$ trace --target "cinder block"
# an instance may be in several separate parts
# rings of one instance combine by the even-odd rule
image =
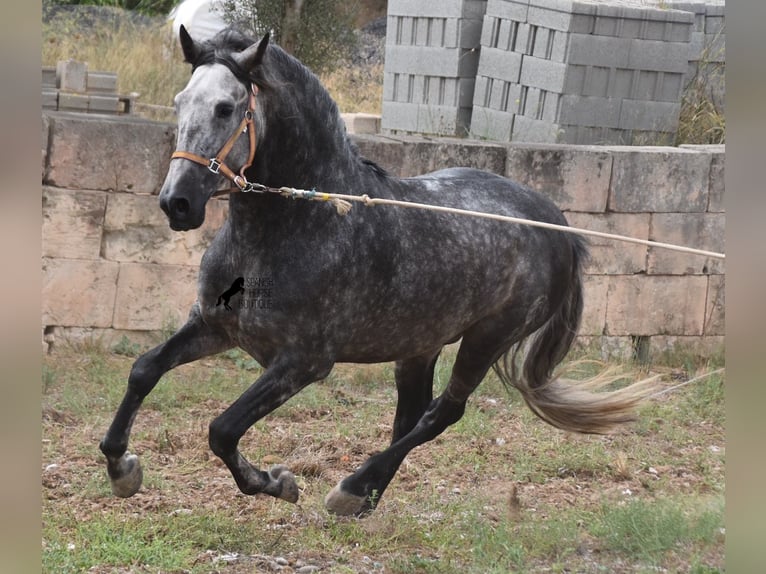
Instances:
[[[68,92],[83,93],[86,91],[86,85],[87,63],[71,60],[61,61],[57,62],[56,71],[56,86],[62,91]]]
[[[89,71],[86,78],[87,90],[90,92],[102,92],[113,93],[117,91],[117,74],[112,72]]]
[[[678,126],[681,104],[677,102],[634,100],[626,99],[621,101],[618,123],[620,128],[628,130],[637,130],[674,133]]]
[[[88,111],[95,113],[117,113],[120,109],[120,104],[117,96],[108,96],[88,95]]]
[[[119,264],[113,262],[88,260],[42,258],[43,277],[42,282],[42,321],[44,325],[108,327],[112,325],[112,317],[114,308]]]
[[[520,83],[526,86],[530,86],[558,93],[564,93],[565,80],[567,71],[567,64],[530,56],[525,56],[522,61],[520,77]]]
[[[352,134],[362,133],[375,134],[380,131],[381,116],[377,114],[359,113],[346,113],[341,115],[346,127],[347,133]]]
[[[183,265],[162,265],[143,263],[112,263],[119,266],[119,277],[117,281],[114,309],[113,327],[119,329],[142,330],[159,330],[171,323],[177,326],[184,323],[192,305],[196,301],[198,267]],[[140,293],[140,297],[135,296]]]
[[[702,335],[705,315],[708,278],[704,276],[680,276],[616,275],[610,277],[605,332],[610,335]]]
[[[541,145],[526,145],[514,143],[508,146],[506,176],[542,193],[552,199],[560,209],[577,212],[603,212],[606,208],[612,169],[612,156],[602,148],[593,146]]]
[[[505,51],[495,48],[482,47],[480,62],[477,71],[477,75],[489,77],[517,83],[520,81],[522,64],[522,55],[518,53]]]
[[[574,64],[626,68],[630,68],[631,49],[633,40],[601,36],[593,36],[571,33],[569,40],[569,51],[568,64]]]
[[[418,123],[418,106],[415,104],[399,102],[391,102],[383,101],[382,105],[381,128],[384,132],[388,130],[397,131],[401,131],[416,132]]]
[[[522,22],[526,22],[529,5],[529,0],[488,0],[486,10],[486,14],[497,18]]]
[[[206,220],[200,228],[182,233],[175,233],[169,227],[167,218],[160,208],[157,196],[111,193],[108,197],[103,228],[102,258],[112,261],[152,263],[178,265],[199,265],[202,256],[217,232],[225,221],[228,210],[228,201],[210,200],[206,206]]]
[[[592,236],[587,236],[591,255],[585,270],[589,274],[612,275],[628,275],[646,272],[646,265],[647,247],[643,245]],[[593,213],[567,212],[566,216],[571,226],[592,231],[621,235],[642,240],[649,239],[650,214]]]
[[[608,295],[608,277],[604,275],[595,275],[587,274],[583,276],[583,294],[584,304],[580,327],[578,331],[579,335],[588,335],[597,336],[603,334],[606,322],[606,314]]]
[[[584,126],[608,127],[615,128],[622,127],[620,123],[623,101],[615,98],[605,98],[569,95],[562,95],[560,105],[558,124],[570,124]]]
[[[520,115],[515,115],[513,128],[512,141],[526,143],[534,143],[559,142],[561,135],[559,126],[546,121],[531,118]]]
[[[477,106],[473,108],[470,129],[470,137],[483,140],[498,141],[510,141],[512,133],[514,114],[506,111],[495,110],[489,108]]]
[[[409,0],[389,0],[387,5],[388,15],[416,17],[440,17],[463,18],[482,18],[486,10],[487,0],[420,0],[416,3]]]
[[[659,76],[654,99],[660,101],[678,103],[681,99],[684,83],[684,74],[680,73],[674,73],[666,72]]]
[[[704,30],[706,34],[721,34],[725,33],[725,19],[723,15],[717,16],[708,11],[705,20],[705,28]]]
[[[49,109],[54,110],[58,109],[58,90],[56,89],[42,88],[42,97],[41,104],[43,109]]]
[[[479,52],[466,50],[458,48],[435,48],[415,46],[389,46],[386,49],[385,57],[386,61],[386,69],[393,73],[404,73],[421,76],[470,77],[474,77],[478,69]]]
[[[708,284],[707,303],[705,316],[704,331],[705,335],[725,335],[725,275],[711,275],[708,280]]]
[[[74,259],[99,259],[106,202],[105,192],[75,191],[64,190],[43,186],[42,195],[42,257],[56,257]]]
[[[690,42],[671,43],[663,41],[637,40],[630,40],[629,53],[627,65],[615,64],[621,67],[644,70],[685,73],[690,55]]]
[[[105,116],[94,118],[86,116],[51,115],[51,143],[48,158],[47,183],[56,187],[78,189],[127,191],[139,193],[158,193],[168,169],[171,154],[175,146],[175,125],[122,117],[109,118]]]
[[[87,112],[89,104],[89,96],[85,94],[71,93],[60,91],[58,95],[58,108],[62,110],[80,112]]]
[[[43,88],[57,89],[57,80],[56,67],[52,67],[42,66],[42,79],[41,83]]]
[[[604,151],[610,151],[613,159],[611,186],[608,203],[608,210],[618,212],[704,212],[708,202],[708,184],[711,158],[709,154],[699,153],[678,148],[662,147],[633,147],[611,146]]]
[[[721,213],[652,213],[650,240],[687,247],[723,253],[725,249],[725,215]],[[719,259],[653,247],[648,250],[647,272],[651,274],[680,275],[693,275],[724,274],[724,262]]]

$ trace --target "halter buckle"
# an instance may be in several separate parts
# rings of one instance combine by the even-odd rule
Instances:
[[[221,161],[217,160],[217,158],[210,158],[208,168],[212,173],[217,174],[218,174],[222,163]]]

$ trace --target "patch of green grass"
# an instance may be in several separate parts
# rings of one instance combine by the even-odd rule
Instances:
[[[606,549],[631,557],[636,560],[657,563],[666,551],[702,544],[709,544],[719,537],[723,523],[723,514],[722,501],[717,501],[711,504],[693,507],[687,504],[682,507],[677,501],[660,499],[656,500],[646,500],[639,499],[630,501],[623,505],[612,505],[604,506],[599,521],[591,527],[591,532],[602,541]]]

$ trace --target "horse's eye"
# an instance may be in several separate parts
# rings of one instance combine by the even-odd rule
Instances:
[[[217,104],[215,108],[215,114],[216,118],[225,119],[230,117],[234,111],[234,107],[230,104]]]

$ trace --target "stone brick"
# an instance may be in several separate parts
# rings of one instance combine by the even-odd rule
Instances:
[[[665,147],[632,147],[612,146],[605,149],[611,153],[613,159],[612,178],[607,209],[618,212],[704,212],[708,202],[708,185],[711,155],[677,148]]]
[[[629,275],[646,271],[646,263],[647,247],[643,245],[592,236],[587,236],[591,256],[585,271],[592,274],[610,274]],[[648,239],[650,214],[629,214],[607,213],[603,214],[570,212],[566,212],[566,218],[571,226],[587,230],[621,235],[644,240]]]
[[[506,176],[545,194],[553,200],[562,210],[587,212],[605,212],[612,168],[612,157],[602,148],[559,145],[527,145],[515,144],[508,147],[508,160],[506,166]]]
[[[401,177],[408,177],[422,174],[443,168],[460,166],[481,169],[502,175],[505,171],[506,155],[506,149],[498,144],[459,139],[441,138],[437,141],[413,136],[400,136],[404,150],[401,172]]]
[[[42,285],[42,325],[108,327],[112,325],[112,318],[115,300],[119,264],[106,261],[43,258],[42,263],[43,276]]]
[[[198,267],[181,265],[162,265],[143,263],[121,263],[117,285],[113,324],[114,328],[136,330],[159,330],[169,326],[178,327],[184,323],[191,307],[196,299]]]
[[[380,130],[381,117],[377,114],[361,113],[348,113],[342,115],[348,134],[359,134],[363,133],[370,134],[377,134]]]
[[[61,91],[84,93],[86,88],[87,63],[69,59],[69,60],[57,62],[56,69],[56,85]]]
[[[725,249],[725,214],[699,213],[656,213],[651,216],[650,240],[722,253]],[[686,275],[703,274],[716,274],[724,272],[724,262],[719,259],[659,248],[649,247],[647,269],[650,274]]]
[[[723,352],[725,345],[725,337],[721,335],[687,336],[676,336],[659,335],[650,337],[649,346],[649,351],[650,357],[658,357],[669,352],[675,355],[688,356],[695,354],[702,358],[708,358]]]
[[[708,280],[708,287],[705,317],[704,330],[705,335],[725,335],[725,275],[711,275]]]
[[[42,194],[42,257],[58,257],[74,259],[99,259],[102,229],[106,204],[106,194],[102,192],[72,191],[43,187]]]
[[[512,141],[523,143],[557,143],[561,141],[563,135],[560,126],[549,122],[519,115],[516,115],[514,119]]]
[[[161,210],[156,196],[125,194],[109,194],[106,206],[102,255],[107,260],[184,265],[199,265],[202,256],[218,230],[224,223],[228,210],[228,201],[210,200],[207,205],[205,221],[200,228],[182,233],[175,232],[170,229],[167,218]]]
[[[583,289],[584,305],[579,335],[599,335],[603,334],[606,321],[606,314],[609,279],[606,275],[591,275],[587,274],[583,276]]]
[[[51,115],[51,143],[48,158],[47,183],[59,187],[81,189],[127,191],[141,193],[158,193],[164,179],[175,144],[175,126],[132,118],[99,116],[93,117],[56,113]]]
[[[685,144],[680,146],[681,148],[711,154],[711,160],[709,184],[709,199],[707,209],[708,212],[721,213],[725,211],[724,201],[725,183],[725,145],[703,145]]]
[[[632,275],[630,276],[611,276],[610,280],[606,318],[606,332],[610,335],[702,335],[704,321],[708,278],[704,276],[660,276]]]

